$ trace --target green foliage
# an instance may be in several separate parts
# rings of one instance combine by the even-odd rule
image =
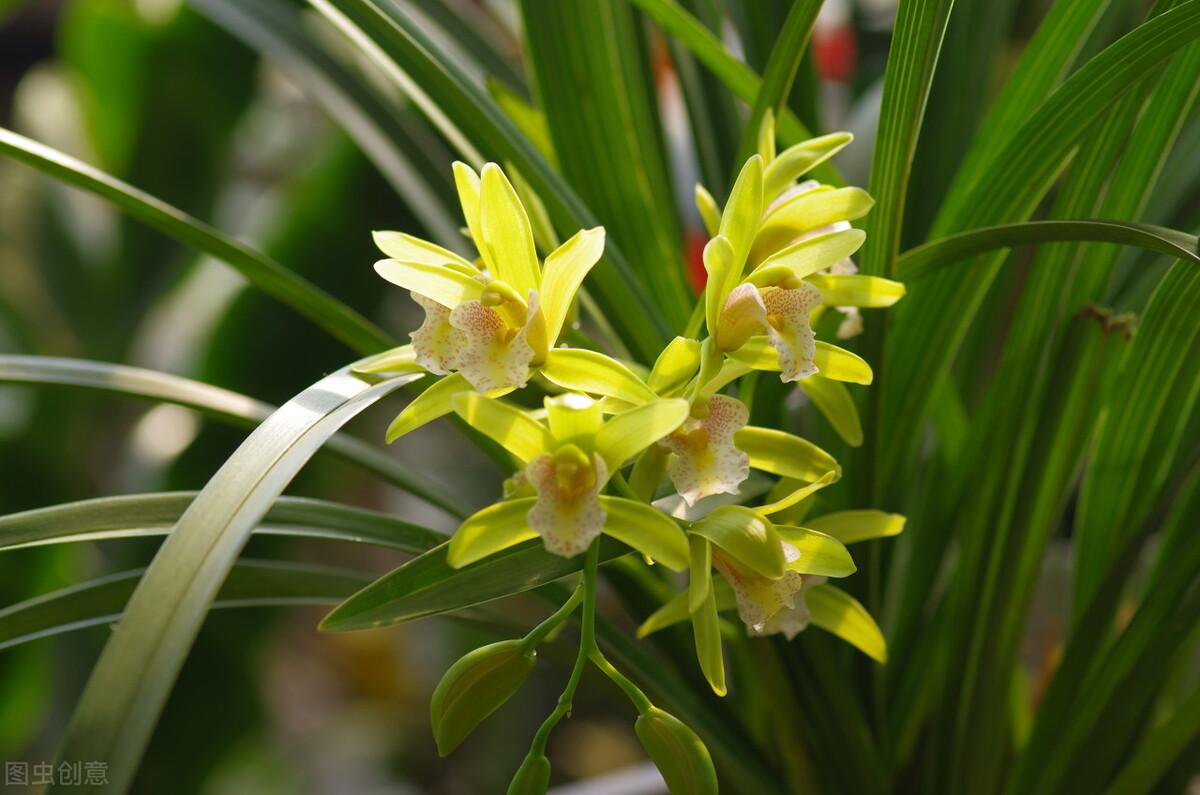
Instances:
[[[49,251],[41,292],[0,295],[0,344],[28,355],[0,354],[0,383],[32,388],[36,414],[1,454],[14,507],[0,518],[0,551],[43,558],[7,583],[0,633],[8,673],[36,684],[36,639],[114,622],[59,750],[63,759],[106,759],[112,791],[129,790],[183,664],[211,608],[335,603],[319,629],[339,633],[467,612],[518,594],[549,604],[552,614],[521,637],[484,646],[455,662],[432,695],[432,729],[441,755],[452,750],[530,677],[537,647],[579,635],[571,674],[508,789],[541,794],[550,784],[549,734],[573,709],[589,665],[625,695],[637,714],[632,730],[675,794],[740,792],[1148,792],[1177,781],[1200,741],[1194,662],[1200,598],[1198,435],[1200,427],[1200,258],[1195,209],[1200,0],[1158,1],[1143,21],[1133,0],[1056,0],[1039,20],[1012,0],[901,0],[888,50],[867,191],[840,186],[849,134],[821,129],[809,49],[820,1],[522,0],[520,51],[443,0],[205,0],[158,27],[129,5],[77,0],[60,21],[60,60],[75,75],[86,147],[102,167],[0,128],[0,153],[117,207],[117,246],[98,254],[63,233],[81,218],[51,201],[37,234]],[[251,80],[258,55],[288,74],[341,132],[318,131],[324,155],[295,178],[263,248],[216,210],[232,188],[234,134],[261,87]],[[170,403],[251,433],[231,457],[208,429],[175,471],[187,490],[93,498],[82,463],[100,455],[73,394],[90,401]],[[419,382],[417,347],[400,346],[378,308],[366,223],[386,255],[378,272],[450,313],[466,303],[502,308],[507,346],[518,336],[533,350],[528,382],[488,385],[458,362]],[[141,367],[88,360],[145,361],[142,318],[170,302],[172,280],[195,271],[194,253],[229,264],[250,287],[198,342],[205,377],[266,398],[314,383],[279,408],[237,391]],[[424,472],[340,427],[410,381],[420,391],[386,434],[406,451],[424,424],[450,414],[512,479],[477,489],[455,472]],[[280,495],[319,449],[463,522],[455,536],[341,502]],[[694,143],[708,288],[698,300],[687,287],[684,238],[697,219],[676,200],[676,169],[655,81],[658,52],[670,53]],[[754,424],[729,433],[728,447],[754,469],[710,505],[675,482],[693,441],[715,439],[722,400],[741,404]],[[604,517],[572,558],[543,545],[534,461],[547,462],[564,495],[588,494]],[[415,556],[383,575],[241,556],[251,534],[285,552],[305,538],[398,550]],[[810,374],[793,361],[807,339],[765,306],[774,291],[816,291]],[[123,547],[165,535],[148,567],[117,556],[110,574],[86,575],[69,551],[99,540]],[[1042,592],[1052,560],[1068,560],[1071,608],[1048,611]],[[833,344],[836,308],[891,306],[866,313],[863,337]],[[33,723],[1,715],[0,738],[31,733]],[[818,272],[854,254],[863,275]],[[367,359],[320,377],[347,348]],[[52,470],[53,483],[22,495],[23,485]],[[825,184],[805,194],[787,191],[808,176]],[[686,590],[662,569],[688,570]]]

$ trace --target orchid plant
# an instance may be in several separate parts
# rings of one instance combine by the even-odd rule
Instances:
[[[794,636],[811,624],[841,637],[881,664],[887,658],[882,632],[858,600],[825,581],[852,575],[856,567],[844,543],[897,534],[904,518],[876,511],[844,512],[806,520],[815,493],[842,477],[832,455],[793,433],[748,424],[751,411],[736,395],[738,380],[757,370],[777,372],[782,383],[813,384],[814,401],[851,443],[859,443],[857,412],[841,382],[871,383],[870,364],[844,348],[816,338],[813,320],[832,307],[859,325],[858,308],[888,307],[905,295],[902,283],[856,273],[851,259],[866,237],[850,225],[871,210],[867,192],[798,180],[851,142],[845,132],[808,140],[776,153],[773,116],[766,115],[757,150],[744,164],[723,210],[702,185],[696,188],[697,205],[712,236],[702,255],[708,279],[692,325],[665,347],[648,373],[606,352],[560,343],[587,274],[603,257],[604,229],[587,229],[539,259],[528,209],[499,164],[487,163],[479,174],[461,161],[453,167],[466,227],[479,256],[473,261],[399,231],[376,232],[375,241],[387,258],[374,264],[378,275],[409,292],[426,316],[409,343],[356,366],[363,375],[422,371],[439,378],[399,414],[388,430],[389,442],[451,411],[512,456],[514,471],[500,500],[463,520],[447,546],[447,563],[457,569],[538,537],[550,555],[584,558],[582,579],[560,609],[522,640],[478,649],[450,669],[432,700],[433,729],[444,754],[507,698],[531,668],[533,649],[553,630],[582,609],[582,633],[575,671],[556,708],[540,729],[509,792],[545,791],[545,737],[570,708],[581,670],[590,660],[629,694],[643,722],[656,722],[692,755],[650,752],[669,784],[699,764],[705,791],[715,791],[715,771],[698,737],[684,724],[659,714],[642,692],[601,653],[593,634],[599,542],[602,532],[639,554],[647,566],[688,573],[687,588],[644,621],[639,636],[690,619],[699,667],[717,696],[727,692],[719,613],[733,608],[749,634]],[[541,409],[508,401],[532,390],[544,394]],[[749,479],[752,469],[779,478],[765,489]]]

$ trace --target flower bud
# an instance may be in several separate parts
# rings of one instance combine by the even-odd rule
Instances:
[[[635,731],[643,747],[662,775],[671,795],[716,795],[718,788],[716,773],[710,755],[700,738],[688,727],[672,715],[656,707],[651,707],[636,720]]]
[[[529,755],[525,759],[510,783],[506,795],[544,795],[548,788],[551,770],[550,763],[544,755],[535,756]]]
[[[521,640],[507,640],[473,650],[453,664],[436,687],[431,699],[431,723],[440,756],[446,756],[466,738],[474,728],[511,697],[519,688],[534,667],[536,651],[524,649]]]

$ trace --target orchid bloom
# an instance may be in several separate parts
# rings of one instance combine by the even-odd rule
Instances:
[[[569,558],[584,552],[603,531],[671,569],[686,567],[687,547],[685,537],[673,520],[641,501],[601,494],[610,477],[635,455],[680,425],[687,416],[687,403],[679,399],[655,400],[605,418],[601,403],[579,393],[568,393],[545,400],[545,421],[501,401],[466,391],[453,399],[454,410],[475,428],[497,441],[521,462],[508,498],[465,519],[450,542],[448,561],[453,567],[463,566],[525,540],[540,536],[548,552]]]
[[[839,512],[804,521],[806,526],[774,524],[760,511],[736,505],[720,507],[689,527],[690,586],[665,603],[638,628],[639,638],[688,619],[693,623],[700,666],[718,696],[726,692],[719,634],[713,630],[720,611],[735,610],[750,636],[781,634],[790,640],[811,624],[839,636],[877,661],[886,662],[886,643],[876,623],[857,600],[829,583],[828,579],[848,576],[856,569],[845,545],[871,539],[893,536],[904,530],[905,517],[872,510]],[[712,577],[713,568],[721,578]]]
[[[375,242],[389,258],[375,263],[375,270],[386,280],[407,289],[425,313],[424,322],[412,334],[412,343],[357,366],[357,372],[385,372],[409,367],[448,377],[434,394],[399,417],[388,435],[390,441],[425,422],[450,411],[450,400],[455,393],[471,389],[480,393],[503,394],[525,386],[533,370],[543,365],[556,345],[579,285],[602,255],[606,236],[602,227],[580,231],[539,263],[529,218],[516,192],[498,165],[487,163],[479,175],[463,163],[454,163],[454,174],[467,228],[479,254],[478,265],[442,247],[400,232],[375,232]]]

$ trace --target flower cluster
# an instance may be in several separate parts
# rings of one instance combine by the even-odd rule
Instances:
[[[670,341],[650,368],[588,348],[561,345],[577,290],[604,252],[604,229],[583,230],[540,260],[526,207],[499,166],[487,164],[479,175],[461,162],[453,170],[469,234],[479,254],[475,261],[399,232],[376,233],[377,244],[388,257],[374,265],[380,276],[409,291],[426,316],[409,344],[359,365],[359,372],[426,371],[441,378],[408,405],[388,429],[389,441],[451,411],[511,453],[516,467],[500,501],[465,519],[449,543],[446,560],[456,568],[538,537],[548,553],[568,557],[584,554],[604,533],[670,570],[689,571],[688,587],[647,619],[639,634],[691,619],[701,667],[716,693],[725,693],[718,612],[733,608],[751,635],[781,633],[789,639],[811,623],[838,634],[878,660],[884,657],[883,641],[874,622],[856,600],[825,582],[856,570],[845,544],[901,531],[903,518],[874,511],[848,511],[805,520],[815,492],[839,480],[841,468],[830,454],[795,434],[749,424],[750,412],[731,387],[753,371],[769,371],[802,389],[849,445],[862,442],[859,421],[845,383],[870,384],[871,368],[860,356],[817,337],[813,327],[827,307],[844,313],[836,337],[851,336],[861,325],[858,308],[886,307],[904,296],[901,283],[856,273],[851,259],[865,236],[849,224],[869,211],[873,200],[863,191],[798,180],[850,142],[849,134],[835,134],[807,141],[776,155],[772,133],[765,131],[757,153],[745,163],[723,208],[699,185],[696,200],[711,237],[702,254],[708,280],[693,330]],[[541,408],[533,411],[499,398],[526,387],[546,393]]]

